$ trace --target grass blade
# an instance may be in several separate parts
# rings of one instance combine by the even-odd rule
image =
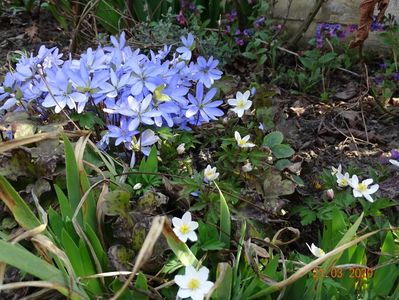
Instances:
[[[69,291],[69,283],[61,271],[33,254],[19,245],[6,242],[7,241],[0,240],[0,261],[13,266],[42,280],[56,284],[59,287],[57,288],[63,295],[68,295]],[[73,284],[72,288],[75,295],[70,298],[74,299],[88,299],[88,298],[83,291],[79,290],[75,283],[71,283]]]
[[[70,202],[72,211],[74,212],[80,201],[81,196],[80,191],[80,187],[79,174],[77,164],[74,153],[74,150],[71,143],[68,138],[64,135],[63,139],[64,139],[65,162],[66,168],[66,179],[68,194],[68,198]],[[79,211],[78,219],[80,224],[82,224],[82,215]]]
[[[5,203],[8,208],[12,213],[15,219],[20,226],[25,229],[32,229],[37,227],[41,225],[41,223],[30,208],[26,203],[15,190],[5,177],[0,175],[0,199]]]
[[[224,243],[226,248],[230,248],[231,223],[231,221],[230,212],[227,203],[223,194],[217,184],[215,183],[220,195],[220,231],[221,229],[220,236],[220,241]]]

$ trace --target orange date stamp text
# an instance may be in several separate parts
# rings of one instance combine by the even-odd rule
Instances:
[[[328,277],[335,279],[348,279],[346,278],[355,279],[362,279],[366,278],[367,279],[372,278],[374,274],[374,270],[371,268],[366,268],[358,267],[346,268],[334,267],[329,270],[330,271],[325,270],[322,268],[316,268],[312,270],[312,273],[313,279],[317,279],[321,278]]]

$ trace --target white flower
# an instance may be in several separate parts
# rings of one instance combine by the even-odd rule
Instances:
[[[399,161],[391,159],[388,161],[395,166],[398,167],[399,167]]]
[[[325,254],[324,250],[315,246],[313,242],[310,247],[307,242],[306,244],[310,251],[313,255],[319,258],[320,257],[324,256]]]
[[[374,193],[379,189],[379,185],[377,184],[371,185],[373,186],[368,187],[372,182],[373,184],[373,179],[367,179],[359,183],[358,177],[355,175],[353,175],[350,184],[353,189],[353,196],[356,197],[363,197],[367,200],[371,202],[375,202],[374,201],[370,195]]]
[[[338,167],[339,168],[332,167],[332,172],[330,173],[334,176],[337,174],[342,174],[342,167],[340,163]]]
[[[237,131],[235,131],[235,138],[239,147],[244,148],[250,148],[255,146],[255,144],[247,142],[249,141],[250,136],[248,135],[242,138],[241,137],[240,133]]]
[[[337,181],[338,186],[342,187],[346,187],[351,184],[350,183],[351,179],[348,172],[347,171],[344,175],[341,173],[337,172],[336,175],[337,179],[336,183]]]
[[[249,172],[253,170],[252,164],[250,162],[246,163],[246,164],[242,166],[242,171],[245,172]]]
[[[232,106],[236,106],[231,110],[234,111],[237,115],[237,116],[241,118],[246,110],[247,110],[251,107],[252,103],[252,101],[248,100],[248,99],[250,95],[250,91],[246,91],[243,95],[240,91],[236,93],[236,98],[230,99],[228,100],[228,104]]]
[[[176,149],[178,154],[180,155],[184,153],[185,151],[185,143],[183,143],[179,145]]]
[[[185,243],[188,239],[192,241],[197,241],[197,236],[194,230],[198,228],[198,224],[199,223],[192,221],[191,214],[190,212],[186,212],[182,217],[181,219],[175,217],[172,219],[172,223],[174,227],[173,230],[176,235],[181,241]]]
[[[216,167],[213,167],[213,168],[209,165],[207,165],[206,169],[204,171],[204,179],[207,181],[213,181],[217,179],[219,175],[220,174],[216,172]]]
[[[328,189],[326,192],[326,194],[327,198],[331,200],[334,199],[335,195],[334,190],[332,189]]]
[[[133,190],[138,190],[142,188],[142,183],[137,183],[133,186]]]
[[[205,267],[201,267],[197,272],[193,266],[186,266],[185,271],[185,275],[176,275],[174,279],[179,288],[177,296],[184,299],[190,297],[194,300],[202,300],[206,294],[210,291],[214,284],[213,282],[207,281],[209,274],[209,270]]]

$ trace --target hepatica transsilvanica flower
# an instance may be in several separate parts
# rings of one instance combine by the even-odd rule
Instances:
[[[192,33],[182,39],[184,47],[179,47],[175,53],[171,53],[172,46],[165,46],[157,52],[151,51],[147,56],[138,49],[133,49],[126,44],[125,34],[123,32],[119,38],[111,37],[112,45],[104,47],[100,46],[94,50],[90,48],[80,55],[80,59],[72,59],[71,55],[63,61],[58,49],[42,46],[37,55],[23,55],[19,60],[14,70],[7,73],[3,82],[0,86],[0,112],[24,110],[28,105],[41,112],[52,108],[57,114],[63,110],[80,113],[94,105],[102,108],[105,113],[105,121],[110,131],[103,137],[101,146],[106,147],[111,141],[117,145],[122,144],[131,149],[133,140],[138,141],[140,132],[144,130],[143,126],[161,127],[165,126],[188,130],[194,126],[213,120],[223,115],[223,111],[218,108],[224,101],[214,99],[217,90],[211,87],[215,81],[221,78],[222,72],[217,69],[218,61],[212,57],[206,59],[200,56],[196,60],[192,59],[191,51],[195,48],[195,40]]]

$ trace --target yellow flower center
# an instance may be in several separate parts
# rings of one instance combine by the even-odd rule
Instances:
[[[243,146],[247,143],[243,140],[240,140],[239,143],[239,145]]]
[[[325,254],[325,251],[323,249],[319,249],[321,257],[322,256],[326,255]]]
[[[340,180],[340,184],[343,185],[348,185],[348,183],[347,179],[343,178]]]
[[[245,104],[245,101],[243,99],[239,99],[236,106],[239,108],[244,108]]]
[[[189,231],[190,230],[188,225],[186,224],[182,224],[180,227],[180,232],[183,234],[187,234]]]
[[[191,290],[195,290],[199,288],[200,286],[200,281],[198,279],[192,278],[188,283],[188,288]]]
[[[358,190],[363,193],[364,192],[367,190],[367,186],[363,183],[359,183],[361,184],[358,184]]]

